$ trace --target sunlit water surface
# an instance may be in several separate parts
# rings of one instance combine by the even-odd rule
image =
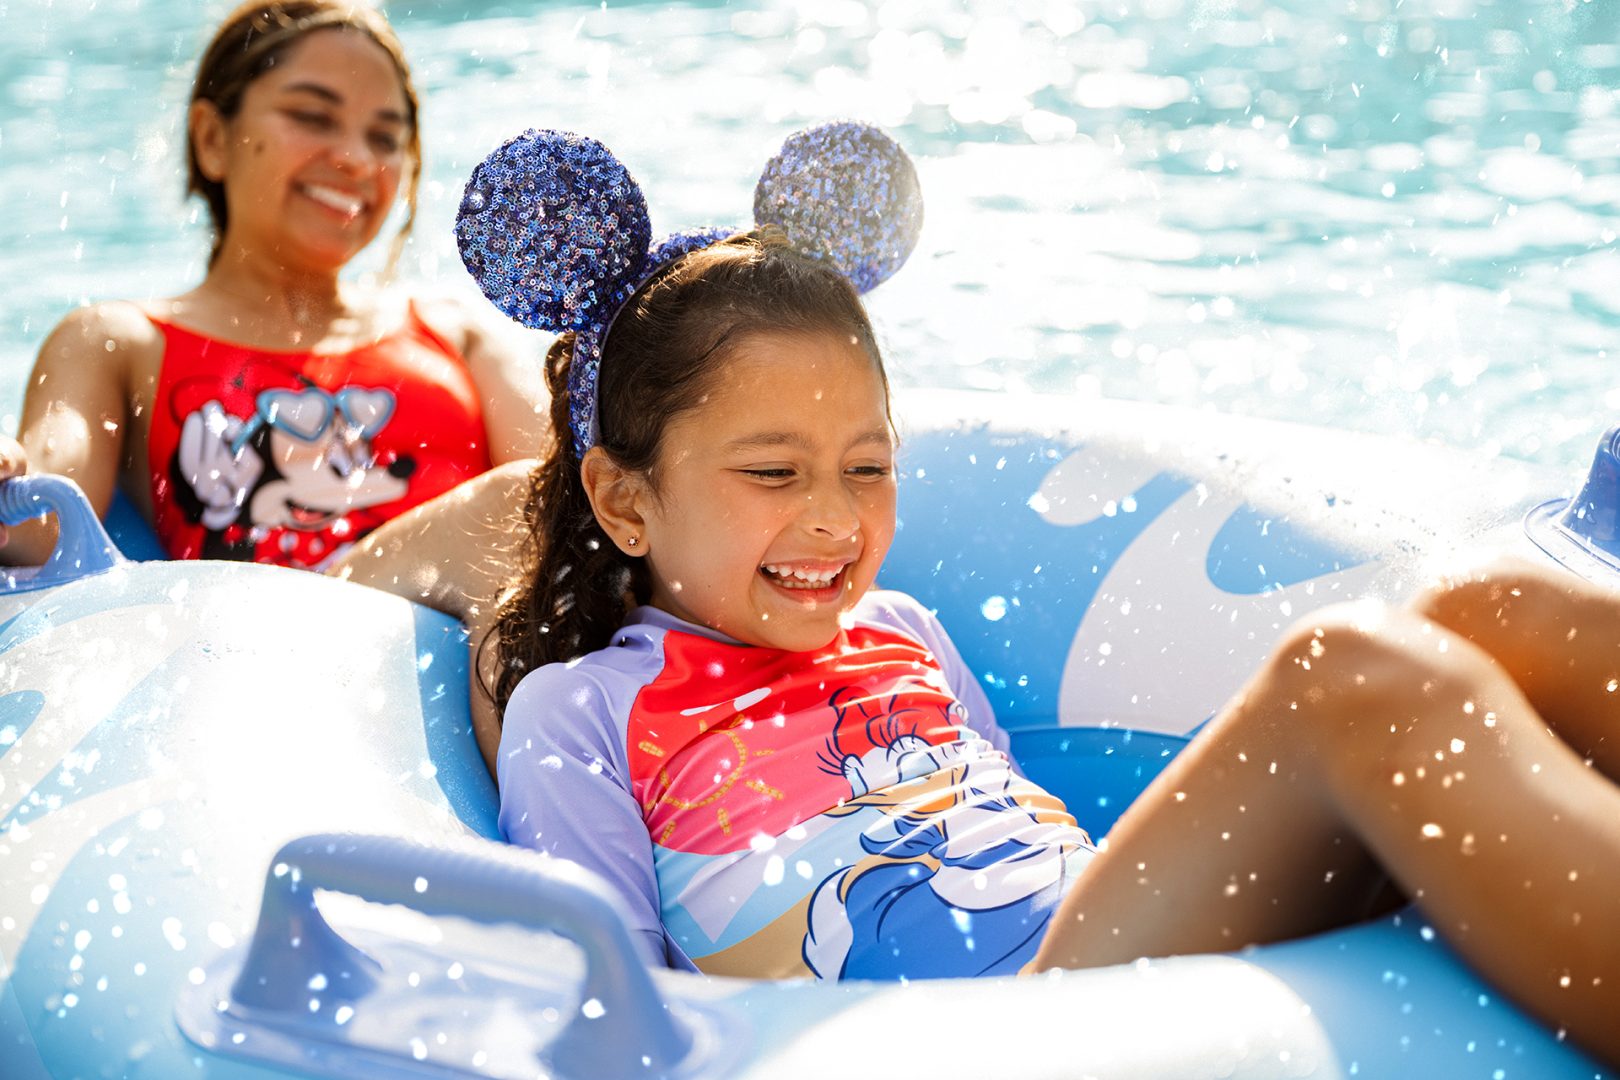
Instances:
[[[808,123],[853,115],[886,124],[918,158],[928,202],[927,229],[910,267],[870,297],[897,383],[1101,394],[1421,437],[1580,468],[1600,431],[1620,418],[1616,339],[1620,313],[1620,2],[1451,0],[1142,0],[1126,3],[775,0],[764,5],[425,1],[390,5],[425,94],[423,210],[403,276],[470,293],[449,228],[469,168],[501,140],[528,126],[571,127],[600,137],[632,168],[648,193],[656,230],[744,220],[760,165],[787,133]],[[181,118],[193,62],[221,5],[131,0],[0,1],[0,430],[14,431],[26,373],[43,334],[67,309],[86,300],[176,292],[198,278],[207,237],[183,198]]]

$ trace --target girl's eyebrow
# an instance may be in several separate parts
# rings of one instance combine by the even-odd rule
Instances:
[[[341,106],[344,98],[332,89],[319,83],[306,81],[288,85],[283,88],[283,93],[306,93],[334,106]],[[386,108],[378,110],[376,118],[382,121],[401,124],[407,123],[406,116],[397,110]]]
[[[814,449],[811,441],[803,433],[788,431],[765,431],[744,436],[727,442],[723,448],[724,453],[735,453],[753,450],[783,447],[805,450]],[[861,433],[850,441],[849,447],[859,446],[871,443],[881,443],[888,445],[892,443],[891,433],[887,427],[877,427]]]

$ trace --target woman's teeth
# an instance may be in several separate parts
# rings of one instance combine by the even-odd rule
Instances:
[[[763,565],[762,570],[778,584],[790,589],[818,589],[826,587],[840,575],[842,568],[826,570],[809,570],[770,565]]]
[[[334,189],[319,185],[303,185],[302,190],[311,199],[352,218],[358,215],[364,207],[363,201],[359,198]]]

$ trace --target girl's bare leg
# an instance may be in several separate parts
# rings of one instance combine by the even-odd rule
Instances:
[[[1416,599],[1413,610],[1463,636],[1490,654],[1519,686],[1534,707],[1567,744],[1612,779],[1620,783],[1620,593],[1593,584],[1559,568],[1512,559],[1440,584]]]
[[[1620,1036],[1612,1022],[1620,993],[1620,791],[1552,732],[1505,666],[1464,637],[1411,611],[1362,606],[1334,609],[1296,628],[1246,688],[1122,818],[1103,852],[1061,906],[1033,967],[1094,966],[1151,955],[1231,949],[1329,928],[1361,915],[1387,870],[1474,966],[1542,1018],[1612,1060],[1620,1060]],[[1560,711],[1592,705],[1603,715],[1570,717],[1568,723],[1600,743],[1603,723],[1620,724],[1620,704],[1605,690],[1620,632],[1615,603],[1563,608],[1553,593],[1538,589],[1532,599],[1549,605],[1539,616],[1600,641],[1582,663],[1531,691]],[[1492,645],[1489,619],[1459,596],[1447,622],[1479,626],[1478,638]],[[1597,679],[1597,696],[1577,689]],[[1423,602],[1444,607],[1438,593]],[[1529,619],[1532,604],[1512,618]]]

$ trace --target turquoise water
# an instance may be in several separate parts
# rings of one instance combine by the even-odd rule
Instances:
[[[1112,3],[783,0],[749,7],[710,3],[426,2],[389,5],[424,90],[427,159],[421,219],[403,276],[469,292],[448,231],[464,175],[493,145],[526,126],[574,127],[600,137],[632,167],[648,192],[656,230],[742,219],[760,166],[785,134],[806,123],[852,115],[887,124],[918,158],[928,202],[928,223],[914,263],[871,297],[897,383],[1099,394],[1423,437],[1578,468],[1603,429],[1620,416],[1620,4],[1614,0],[1489,3],[1482,0],[1116,0]],[[43,334],[66,309],[87,299],[165,294],[197,279],[207,240],[182,198],[181,112],[205,25],[228,5],[126,0],[0,1],[0,430],[14,431],[26,372]]]

